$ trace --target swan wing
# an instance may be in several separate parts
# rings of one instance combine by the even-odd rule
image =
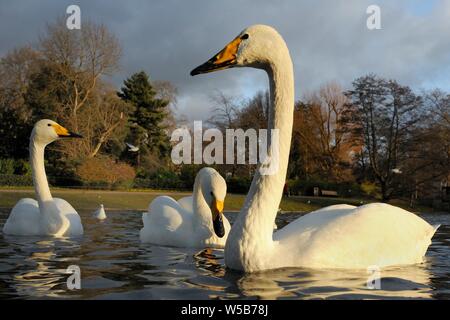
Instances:
[[[40,213],[38,203],[36,200],[29,198],[23,198],[17,202],[17,203],[13,208],[3,228],[3,233],[10,235],[20,235],[27,236],[38,235],[41,233],[40,224]]]
[[[150,204],[148,212],[145,212],[142,217],[144,226],[140,232],[140,238],[142,242],[146,242],[164,245],[181,246],[186,246],[193,234],[188,234],[187,231],[193,229],[188,227],[192,225],[192,214],[183,209],[183,208],[177,201],[170,197],[166,196],[161,196],[154,199]]]
[[[366,268],[370,266],[384,267],[382,266],[421,263],[436,229],[421,218],[411,212],[386,204],[375,203],[357,207],[344,205],[332,206],[311,213],[299,218],[274,234],[274,239],[279,249],[278,252],[288,265],[330,268]]]
[[[186,197],[180,198],[178,201],[179,205],[185,209],[186,211],[193,212],[193,198],[192,196],[188,196]]]
[[[74,208],[66,200],[59,198],[53,198],[54,202],[57,207],[61,213],[65,215],[65,217],[70,221],[70,225],[67,231],[65,232],[64,236],[76,236],[83,235],[84,231],[80,216]]]

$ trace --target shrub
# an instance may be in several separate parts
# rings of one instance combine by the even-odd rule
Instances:
[[[376,197],[380,196],[380,191],[377,185],[371,182],[366,182],[368,181],[361,183],[361,189],[364,195],[370,196],[372,197]]]
[[[135,171],[130,165],[123,163],[114,161],[113,159],[106,157],[100,157],[90,158],[86,160],[80,165],[77,167],[76,172],[77,176],[82,180],[85,186],[94,187],[107,187],[116,189],[125,188],[129,188],[132,186],[135,175]]]
[[[165,169],[158,169],[157,171],[147,177],[143,178],[136,178],[134,181],[134,188],[145,188],[166,189],[181,189],[185,188],[184,182],[180,178],[175,172]]]
[[[228,179],[227,180],[227,192],[232,193],[243,193],[243,194],[247,193],[249,189],[251,184],[252,178],[246,177],[232,177]]]
[[[10,159],[6,158],[4,159],[0,159],[0,174],[11,175],[27,175],[31,176],[31,167],[29,163],[28,159]]]
[[[185,165],[181,167],[180,174],[180,180],[182,181],[184,188],[192,189],[195,179],[196,176],[199,170],[205,166],[192,164],[190,165]]]
[[[33,181],[31,176],[29,175],[24,175],[4,174],[0,174],[0,186],[31,186],[33,185]]]
[[[31,176],[32,174],[31,166],[29,160],[27,159],[17,159],[19,160],[15,160],[14,167],[14,173],[20,175],[26,175]]]
[[[15,170],[15,161],[12,159],[0,159],[0,174],[9,175],[13,175]]]

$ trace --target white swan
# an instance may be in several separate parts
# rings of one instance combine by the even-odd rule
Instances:
[[[376,203],[357,207],[346,205],[337,205],[325,208],[306,215],[296,220],[274,233],[272,229],[282,195],[287,169],[291,140],[294,104],[294,83],[293,66],[288,49],[282,37],[271,26],[255,25],[246,29],[209,61],[191,71],[191,75],[215,71],[232,67],[251,67],[265,70],[269,76],[271,107],[269,111],[268,129],[279,129],[279,144],[270,140],[269,156],[279,153],[279,163],[274,162],[277,157],[272,157],[272,164],[279,166],[273,175],[263,175],[260,167],[254,177],[243,207],[229,234],[225,249],[225,265],[230,268],[250,272],[268,269],[299,266],[319,268],[365,268],[372,265],[382,267],[390,265],[411,264],[421,262],[436,229],[415,214],[387,204]]]
[[[46,176],[44,164],[44,152],[46,145],[61,138],[76,137],[78,138],[82,136],[69,131],[52,120],[44,120],[37,121],[31,133],[29,146],[30,154],[30,159],[34,185],[37,201],[30,198],[21,199],[13,208],[3,228],[3,232],[10,235],[37,236],[44,236],[46,235],[58,237],[67,236],[77,236],[83,234],[83,227],[79,216],[75,210],[69,203],[62,199],[52,197]]]
[[[145,212],[142,217],[144,226],[140,232],[140,237],[141,241],[155,244],[182,247],[224,247],[226,239],[231,228],[227,219],[223,214],[223,210],[226,193],[226,185],[225,181],[217,171],[211,168],[202,168],[198,173],[194,182],[193,195],[190,197],[185,197],[177,201],[170,197],[166,196],[162,196],[158,197],[151,202],[148,212]]]
[[[93,217],[99,220],[103,220],[107,218],[104,208],[104,205],[102,204],[100,204],[100,207],[93,213]]]

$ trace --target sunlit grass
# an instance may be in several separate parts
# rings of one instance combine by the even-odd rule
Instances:
[[[177,199],[191,194],[188,192],[181,191],[153,190],[109,191],[101,190],[67,189],[53,188],[52,191],[53,196],[65,199],[70,203],[78,210],[95,210],[101,202],[107,209],[126,210],[136,210],[141,211],[147,209],[150,202],[156,197],[162,195],[168,195]],[[359,205],[371,202],[375,202],[377,200],[341,198],[305,197],[283,197],[280,207],[283,211],[309,212],[330,205],[344,203],[354,205]],[[35,198],[33,189],[22,189],[8,188],[0,190],[0,207],[5,208],[11,208],[19,199],[27,197]],[[238,211],[242,206],[245,199],[245,195],[239,194],[228,194],[225,203],[225,210],[232,211]],[[406,202],[397,200],[391,203],[411,211]],[[429,208],[420,207],[412,211],[429,211]]]

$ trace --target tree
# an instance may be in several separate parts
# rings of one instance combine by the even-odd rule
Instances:
[[[259,91],[251,98],[243,102],[243,106],[238,110],[236,123],[237,127],[244,129],[244,130],[252,128],[256,130],[261,129],[266,129],[268,124],[268,120],[270,104],[270,97],[268,91]]]
[[[412,133],[408,145],[408,155],[405,167],[408,174],[403,176],[403,189],[411,195],[411,203],[416,197],[427,198],[433,198],[440,193],[441,184],[448,184],[450,177],[450,124],[449,120],[450,104],[450,96],[442,91],[436,89],[429,92],[423,92],[424,108],[419,126]]]
[[[117,137],[123,137],[126,127],[125,125],[132,107],[117,96],[116,92],[111,87],[101,88],[100,92],[96,94],[97,99],[92,102],[89,114],[86,115],[85,120],[88,130],[86,131],[93,136],[84,140],[87,154],[89,158],[95,157],[103,146]]]
[[[115,36],[111,34],[104,25],[98,25],[89,21],[83,23],[83,28],[79,30],[69,30],[65,25],[65,18],[60,18],[53,24],[48,24],[45,36],[40,39],[40,50],[45,58],[54,70],[67,81],[61,82],[62,89],[66,92],[65,101],[60,101],[60,109],[64,110],[65,122],[77,131],[81,131],[79,111],[86,106],[88,100],[96,88],[101,76],[110,74],[118,68],[118,64],[121,54],[121,48]]]
[[[304,103],[298,102],[295,108],[292,147],[291,166],[297,168],[290,175],[301,172],[305,179],[311,174],[320,179],[335,181],[347,181],[352,179],[350,170],[353,154],[360,146],[350,128],[352,124],[347,115],[351,114],[352,105],[348,103],[348,99],[343,93],[341,87],[335,83],[329,83],[307,96]]]
[[[24,96],[27,105],[32,114],[33,122],[42,118],[51,118],[61,123],[75,131],[83,134],[85,138],[71,143],[63,143],[51,147],[59,152],[59,157],[72,161],[96,156],[100,150],[116,133],[125,129],[126,119],[129,109],[102,80],[102,76],[107,75],[116,70],[121,50],[116,38],[103,26],[88,22],[84,24],[82,30],[68,30],[65,25],[65,20],[59,19],[56,23],[47,25],[46,34],[40,39],[39,48],[41,59],[40,68],[29,76],[29,84]]]
[[[0,146],[0,158],[26,158],[28,155],[28,138],[33,124],[32,113],[26,104],[24,96],[28,89],[30,81],[30,76],[38,70],[42,61],[40,54],[29,46],[13,50],[0,60],[0,135],[2,138],[2,143]]]
[[[347,95],[353,105],[357,107],[357,121],[363,133],[365,150],[372,174],[380,185],[383,201],[387,201],[397,194],[400,189],[398,171],[408,157],[408,142],[420,119],[420,112],[423,102],[422,98],[413,93],[409,87],[400,85],[395,80],[386,80],[371,74],[357,79],[353,83],[353,89],[348,91]]]
[[[156,97],[156,92],[150,83],[148,75],[143,71],[133,74],[133,75],[124,81],[124,85],[118,95],[126,102],[132,105],[134,109],[130,119],[130,134],[127,139],[133,144],[140,147],[140,154],[145,155],[152,153],[156,154],[157,158],[163,159],[167,157],[170,149],[170,142],[169,137],[165,129],[164,122],[168,114],[168,109],[169,101],[164,99],[160,99]]]
[[[238,104],[237,99],[231,96],[225,95],[222,91],[218,91],[210,97],[213,107],[212,111],[213,115],[209,118],[208,123],[221,130],[224,134],[226,129],[230,129],[235,128],[236,123],[236,119],[238,115]]]

